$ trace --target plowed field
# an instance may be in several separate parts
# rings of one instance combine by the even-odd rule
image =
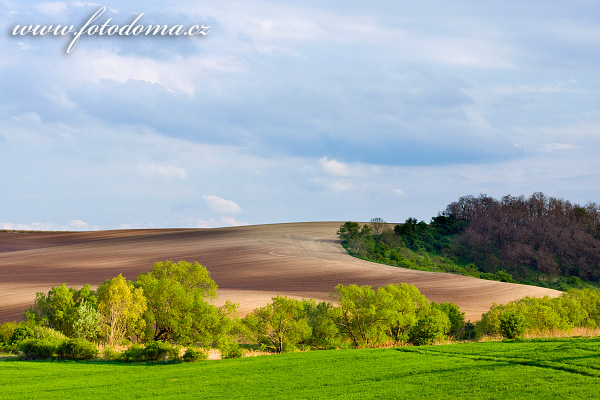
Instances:
[[[142,272],[150,270],[154,262],[165,260],[176,260],[198,261],[208,269],[219,288],[218,304],[229,300],[239,303],[241,315],[269,302],[270,298],[278,294],[300,298],[309,297],[319,300],[331,300],[329,296],[337,283],[379,286],[402,282],[416,285],[425,296],[434,301],[455,302],[466,314],[467,319],[476,320],[495,302],[503,303],[526,296],[558,296],[560,292],[543,288],[482,280],[458,275],[416,271],[382,265],[353,258],[346,253],[335,234],[342,222],[314,222],[251,226],[211,229],[131,230],[65,233],[18,233],[0,232],[0,322],[22,318],[23,313],[33,302],[36,292],[47,292],[51,287],[66,283],[70,286],[80,287],[89,282],[94,289],[100,283],[121,273],[128,279],[133,280]]]

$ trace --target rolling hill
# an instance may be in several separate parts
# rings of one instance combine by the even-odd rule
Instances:
[[[141,273],[149,270],[154,262],[168,260],[198,261],[208,269],[219,288],[218,305],[228,300],[239,303],[241,315],[269,302],[274,295],[285,295],[298,298],[309,297],[319,300],[331,300],[330,295],[337,283],[379,286],[402,282],[415,285],[430,300],[456,303],[466,314],[466,319],[477,320],[494,302],[503,303],[527,296],[558,296],[560,292],[545,288],[476,279],[460,275],[426,272],[387,266],[358,259],[347,254],[336,237],[336,232],[342,222],[309,222],[208,229],[118,230],[113,231],[79,232],[20,233],[0,232],[0,322],[22,318],[23,313],[33,302],[36,292],[44,292],[64,282],[68,285],[80,287],[89,282],[94,289],[100,283],[121,273],[128,279],[133,280]]]

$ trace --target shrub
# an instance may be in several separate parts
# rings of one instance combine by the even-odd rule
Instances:
[[[57,342],[47,339],[32,339],[31,338],[22,340],[19,345],[19,349],[23,354],[23,358],[30,360],[41,359],[45,359],[52,358],[56,350],[57,346]]]
[[[179,357],[179,347],[171,345],[167,343],[161,342],[152,342],[147,344],[143,351],[143,359],[149,361],[160,361],[158,360],[166,361],[167,359],[172,360],[177,360]]]
[[[415,326],[411,330],[409,334],[409,342],[416,346],[431,344],[437,339],[440,339],[448,333],[450,329],[450,322],[447,315],[443,312],[436,309],[432,309],[430,314],[424,318],[418,320]]]
[[[526,325],[526,321],[524,316],[520,312],[512,310],[508,310],[500,316],[500,328],[503,336],[509,339],[514,339],[521,336],[525,333]]]
[[[474,323],[473,323],[469,321],[465,323],[464,323],[458,335],[458,339],[463,340],[472,341],[477,339],[479,334]]]
[[[84,299],[77,308],[77,317],[74,321],[72,326],[74,336],[88,340],[95,340],[98,336],[100,324],[100,313],[96,310]]]
[[[237,346],[233,346],[228,348],[222,349],[222,358],[226,359],[239,358],[243,357],[243,353],[242,349]]]
[[[450,329],[449,333],[454,337],[458,337],[460,334],[464,324],[465,312],[460,311],[459,307],[452,303],[443,303],[436,304],[438,303],[432,303],[433,307],[443,312],[448,316],[450,323]]]
[[[195,362],[200,360],[204,360],[208,359],[208,353],[200,349],[196,349],[191,347],[187,349],[182,358],[184,362]]]
[[[56,351],[59,358],[67,359],[86,360],[93,359],[98,356],[98,350],[95,344],[84,339],[77,338],[75,339],[69,339],[62,342],[58,347]]]
[[[17,354],[19,353],[18,346],[16,343],[8,344],[6,344],[0,343],[0,353],[9,354]]]
[[[18,325],[18,323],[16,322],[7,322],[1,325],[0,326],[0,343],[9,344],[12,342],[11,340],[13,336],[14,332]]]
[[[105,360],[113,361],[122,359],[122,354],[111,347],[105,347],[102,352],[102,355]]]
[[[137,343],[132,343],[129,348],[122,353],[122,356],[123,360],[128,362],[130,361],[134,361],[139,362],[144,360],[144,347]]]
[[[335,321],[336,313],[336,309],[331,303],[321,302],[317,303],[314,299],[303,299],[302,302],[308,323],[311,329],[311,336],[302,343],[318,349],[334,349],[342,346],[342,342],[338,327]]]
[[[10,340],[11,343],[19,342],[26,339],[34,337],[34,333],[32,329],[30,327],[23,325],[21,325],[16,327],[13,331],[13,333]]]
[[[178,360],[180,350],[179,346],[170,345],[170,344],[162,342],[150,342],[144,347],[137,343],[133,343],[122,355],[123,361],[133,361],[138,362],[147,361],[172,360],[170,361]]]
[[[33,325],[31,329],[33,333],[31,337],[38,339],[48,339],[52,341],[59,342],[63,341],[68,339],[68,337],[62,333],[52,328],[44,326],[38,325]]]

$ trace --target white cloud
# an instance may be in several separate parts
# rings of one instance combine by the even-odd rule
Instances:
[[[126,55],[116,54],[112,51],[100,49],[89,49],[85,47],[85,43],[79,43],[77,51],[81,56],[72,61],[74,73],[71,78],[75,81],[101,83],[102,80],[113,80],[120,83],[125,83],[131,80],[143,81],[159,85],[171,92],[185,94],[193,97],[198,87],[195,81],[203,82],[206,78],[206,74],[214,72],[229,73],[243,72],[247,68],[238,58],[214,54],[206,54],[201,57],[177,57],[173,59],[153,59],[136,55]],[[206,89],[201,87],[202,92]]]
[[[578,83],[572,79],[565,82],[560,82],[548,84],[546,83],[542,84],[512,85],[504,85],[492,88],[492,92],[499,94],[533,94],[556,93],[569,93],[582,94],[587,93],[587,91],[574,87]]]
[[[549,144],[544,144],[542,147],[542,151],[547,152],[551,152],[563,150],[568,150],[573,149],[579,147],[571,144],[559,143],[547,143]]]
[[[229,226],[244,226],[249,224],[247,222],[235,220],[233,217],[231,217],[225,216],[221,218],[221,221]]]
[[[142,176],[151,178],[155,177],[168,178],[187,179],[187,172],[184,168],[171,165],[165,165],[157,164],[151,163],[153,164],[145,164],[137,166],[137,173]]]
[[[83,2],[75,1],[77,2],[73,2],[69,5],[80,8],[94,8],[98,9],[101,7],[106,7],[108,11],[113,14],[119,14],[120,10],[115,8],[110,7],[105,4],[96,3],[90,2]]]
[[[337,191],[348,191],[353,189],[354,187],[353,183],[340,181],[336,181],[331,184],[331,188]]]
[[[329,160],[326,156],[320,159],[323,170],[329,174],[337,176],[349,176],[350,172],[347,165],[341,162],[334,160],[335,159]]]
[[[53,92],[51,93],[47,93],[45,96],[50,100],[63,107],[68,108],[74,108],[78,105],[71,101],[66,93],[62,92]]]
[[[223,216],[218,220],[212,219],[208,220],[196,219],[191,219],[187,220],[188,224],[196,228],[216,228],[220,227],[241,226],[245,226],[249,224],[243,221],[238,221],[231,217],[227,216]]]
[[[401,198],[406,197],[406,194],[402,189],[396,188],[391,191],[396,195],[396,196]]]
[[[26,51],[34,49],[37,49],[37,47],[34,47],[30,45],[23,42],[18,42],[18,44],[21,49],[21,50]]]
[[[69,221],[65,224],[59,225],[51,223],[35,222],[30,224],[10,223],[0,223],[0,230],[11,230],[34,231],[95,231],[101,229],[101,227],[91,225],[79,219]]]
[[[211,195],[204,195],[203,198],[210,207],[219,212],[224,213],[238,213],[243,212],[241,208],[238,204],[233,201],[221,198],[217,196]]]
[[[66,11],[67,7],[66,3],[62,2],[48,2],[44,3],[41,3],[35,6],[36,9],[42,13],[49,16],[55,16],[63,14]]]

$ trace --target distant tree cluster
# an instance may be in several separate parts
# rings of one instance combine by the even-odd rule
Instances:
[[[520,279],[524,279],[537,274],[570,276],[600,283],[600,206],[594,203],[581,206],[565,200],[548,197],[541,193],[534,193],[530,198],[509,196],[497,200],[485,195],[463,197],[446,208],[445,215],[466,222],[466,230],[454,238],[450,251],[460,259],[466,260],[482,267],[488,272],[504,269]]]
[[[407,268],[456,273],[487,279],[532,284],[565,290],[590,286],[585,282],[600,283],[600,206],[594,203],[581,206],[565,200],[547,197],[541,193],[534,193],[530,198],[506,196],[498,200],[485,195],[463,197],[447,206],[445,211],[427,223],[411,218],[391,229],[380,217],[362,226],[354,222],[347,222],[338,229],[338,234],[351,254],[369,260]]]
[[[431,225],[409,218],[403,225],[396,225],[393,229],[387,223],[379,230],[380,234],[374,234],[373,221],[380,225],[382,220],[377,218],[361,227],[358,223],[349,221],[343,224],[339,229],[337,233],[349,253],[355,256],[372,261],[405,268],[427,271],[455,273],[484,279],[509,282],[515,282],[512,276],[505,271],[486,272],[471,262],[463,262],[451,255],[449,249],[455,236],[464,230],[467,222],[458,220],[451,216],[442,216],[433,217]]]

